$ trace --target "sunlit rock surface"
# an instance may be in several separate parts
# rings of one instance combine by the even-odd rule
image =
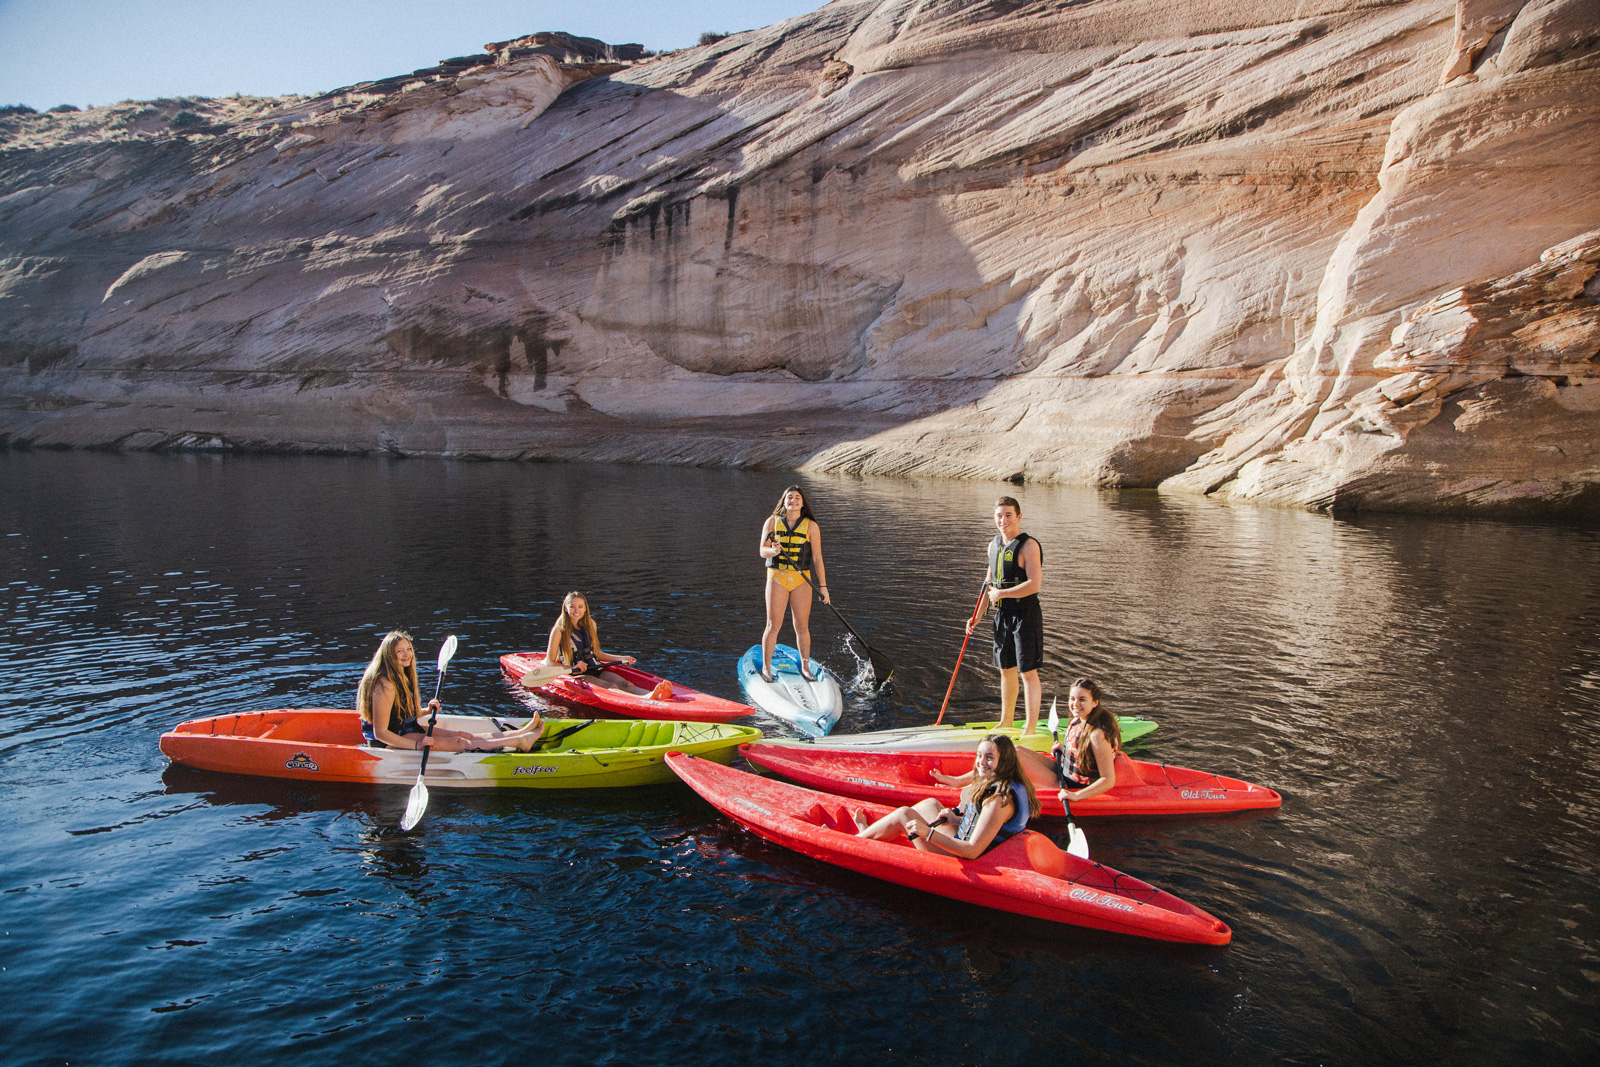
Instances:
[[[298,450],[662,462],[1092,483],[1309,507],[1533,513],[1591,510],[1600,494],[1600,2],[1333,2],[1294,5],[1117,0],[1072,4],[838,1],[805,17],[658,58],[565,35],[532,35],[423,71],[310,99],[158,102],[71,114],[0,115],[0,431],[13,445]]]

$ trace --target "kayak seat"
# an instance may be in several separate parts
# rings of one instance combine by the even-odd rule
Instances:
[[[673,743],[676,723],[656,722],[649,722],[643,732],[639,746],[644,747],[658,746]]]
[[[1066,854],[1056,844],[1043,834],[1034,832],[1026,834],[1025,851],[1028,867],[1042,875],[1054,878],[1064,877],[1066,869]]]

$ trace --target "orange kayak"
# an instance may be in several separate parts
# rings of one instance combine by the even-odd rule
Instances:
[[[599,709],[627,718],[708,722],[725,722],[756,714],[754,708],[671,682],[637,667],[612,664],[606,666],[605,671],[644,691],[642,695],[594,684],[582,676],[562,675],[532,690],[547,698]],[[500,659],[503,673],[516,685],[528,671],[545,665],[545,655],[542,651],[504,654]],[[662,682],[671,686],[671,695],[661,700],[649,696]]]
[[[683,721],[587,720],[546,719],[546,743],[533,752],[437,752],[430,757],[424,778],[432,788],[487,789],[514,788],[610,788],[657,784],[676,781],[662,760],[668,751],[689,750],[707,758],[731,762],[738,744],[760,739],[760,731],[751,727]],[[160,750],[174,762],[209,771],[327,782],[346,782],[411,786],[417,781],[421,752],[365,746],[358,712],[351,710],[317,709],[278,709],[210,717],[181,723],[160,737]],[[495,726],[484,717],[441,714],[439,725],[488,737]]]
[[[973,753],[828,749],[796,744],[761,742],[740,746],[745,759],[801,784],[839,794],[897,805],[908,805],[931,796],[952,807],[958,800],[960,790],[938,783],[930,776],[933,769],[952,777],[972,770]],[[1104,794],[1071,804],[1073,816],[1149,816],[1211,814],[1281,807],[1280,793],[1242,780],[1170,765],[1134,760],[1119,752],[1115,765],[1116,785]],[[1041,815],[1065,816],[1053,774],[1043,768],[1047,755],[1038,762],[1024,762],[1041,802]]]
[[[905,886],[991,908],[1096,929],[1168,941],[1221,945],[1232,939],[1226,923],[1168,893],[1108,867],[1064,853],[1045,835],[1026,830],[972,861],[917,849],[904,840],[878,841],[857,837],[851,810],[861,806],[869,819],[879,818],[891,808],[845,800],[837,796],[754,775],[673,751],[666,756],[667,765],[715,808],[759,836],[815,859]]]

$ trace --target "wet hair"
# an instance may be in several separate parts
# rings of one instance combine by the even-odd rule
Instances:
[[[1014,497],[1003,495],[996,500],[995,507],[1011,506],[1019,518],[1022,514],[1022,510],[1020,504]]]
[[[816,522],[809,506],[809,502],[803,489],[798,485],[790,485],[784,489],[773,512],[773,516],[781,519],[785,517],[786,511],[784,504],[784,499],[791,490],[800,493],[802,502],[800,513],[801,520],[809,520]]]
[[[589,639],[589,651],[598,655],[600,649],[596,625],[594,621],[592,610],[587,597],[579,591],[571,591],[563,598],[561,615],[557,624],[558,650],[561,657],[570,665],[573,661],[573,651],[572,635],[574,628],[570,612],[571,604],[575,598],[584,601],[586,608],[584,618],[581,624]]]
[[[1020,783],[1025,787],[1029,808],[1028,815],[1030,819],[1038,815],[1040,806],[1036,791],[1031,781],[1023,771],[1012,738],[1004,733],[989,733],[982,740],[992,743],[997,751],[996,769],[992,777],[980,778],[975,773],[974,782],[973,802],[980,807],[988,797],[995,795],[1012,796],[1011,785]]]
[[[395,702],[391,710],[391,719],[399,711],[399,719],[416,718],[420,713],[420,695],[415,654],[408,669],[399,665],[396,648],[400,641],[414,642],[410,634],[403,630],[393,630],[384,637],[364,672],[358,687],[357,704],[362,720],[372,722],[371,699],[379,681],[387,679],[395,690]]]
[[[1112,746],[1114,752],[1121,752],[1121,740],[1120,727],[1117,717],[1105,707],[1100,688],[1095,682],[1087,678],[1078,678],[1073,681],[1071,688],[1082,688],[1096,701],[1086,720],[1088,728],[1083,731],[1074,754],[1074,766],[1082,770],[1094,764],[1094,758],[1090,742],[1092,732],[1098,728]],[[1095,767],[1098,776],[1099,768]]]

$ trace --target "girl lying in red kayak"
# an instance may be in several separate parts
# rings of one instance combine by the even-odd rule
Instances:
[[[976,749],[972,773],[947,781],[951,784],[971,778],[962,790],[960,806],[944,809],[936,799],[928,798],[912,806],[898,808],[870,825],[862,808],[854,813],[860,836],[885,841],[903,833],[917,849],[953,855],[973,860],[1026,828],[1028,820],[1040,810],[1035,790],[1022,771],[1014,744],[1009,736],[989,733]]]
[[[437,712],[441,704],[433,699],[425,707],[421,704],[413,641],[408,633],[397,629],[386,635],[365,671],[358,689],[357,705],[361,715],[363,734],[369,746],[418,750],[431,745],[437,752],[493,751],[508,747],[529,752],[543,733],[543,721],[537,713],[524,728],[483,736],[437,727],[430,739],[421,718],[424,710]]]

